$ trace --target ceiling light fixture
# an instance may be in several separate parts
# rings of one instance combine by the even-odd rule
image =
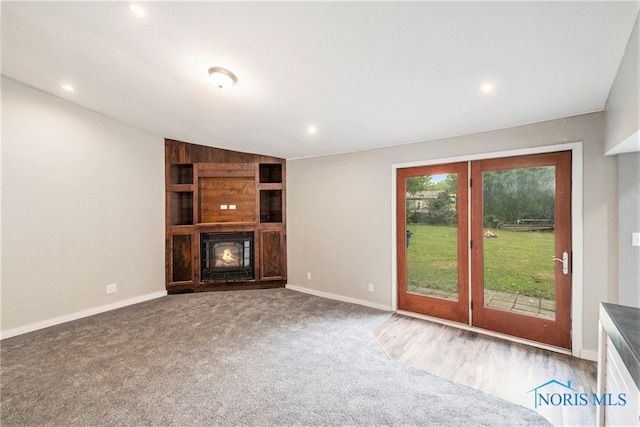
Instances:
[[[74,88],[69,84],[64,84],[60,87],[64,90],[70,92],[74,92]]]
[[[312,125],[310,126],[309,126],[307,130],[309,134],[316,134],[317,132],[317,127]]]
[[[147,13],[140,7],[134,4],[129,5],[129,10],[136,18],[141,19],[147,19],[148,17]]]
[[[487,84],[483,84],[480,88],[480,93],[484,94],[488,94],[493,92],[495,90],[495,86],[491,83],[485,83]]]
[[[218,88],[222,89],[231,87],[237,83],[237,77],[230,71],[224,68],[220,67],[211,67],[208,71],[211,80]]]

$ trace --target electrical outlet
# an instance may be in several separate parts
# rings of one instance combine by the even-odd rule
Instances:
[[[369,292],[373,292],[374,291],[374,287],[373,284],[369,283],[368,286],[368,290]]]
[[[632,235],[632,246],[640,246],[640,233],[636,232],[633,232]]]
[[[117,283],[113,283],[115,284],[110,284],[106,286],[106,293],[109,294],[117,292]]]
[[[307,272],[307,280],[311,280],[311,273],[309,272]]]

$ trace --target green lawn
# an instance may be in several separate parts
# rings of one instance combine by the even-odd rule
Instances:
[[[550,299],[555,300],[554,281],[554,263],[552,259],[554,251],[554,234],[546,232],[520,232],[497,230],[497,238],[483,239],[485,256],[484,265],[484,275],[485,289]],[[410,290],[420,287],[455,291],[457,287],[457,229],[454,227],[411,224],[407,227],[413,233],[408,250],[408,286]]]

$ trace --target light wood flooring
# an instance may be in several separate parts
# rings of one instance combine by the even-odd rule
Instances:
[[[395,314],[373,331],[374,335],[391,358],[441,377],[485,392],[503,399],[537,411],[555,426],[595,426],[595,406],[563,406],[541,405],[534,409],[534,393],[530,391],[554,379],[565,384],[569,381],[576,392],[592,394],[596,392],[596,363],[553,352],[420,319]]]

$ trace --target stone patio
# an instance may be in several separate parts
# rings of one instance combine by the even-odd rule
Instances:
[[[518,294],[513,294],[489,290],[485,290],[484,294],[485,306],[493,308],[516,312],[551,319],[555,319],[555,301],[543,298],[530,297]],[[419,294],[457,301],[457,293],[442,290],[419,287],[410,290],[410,292]]]

